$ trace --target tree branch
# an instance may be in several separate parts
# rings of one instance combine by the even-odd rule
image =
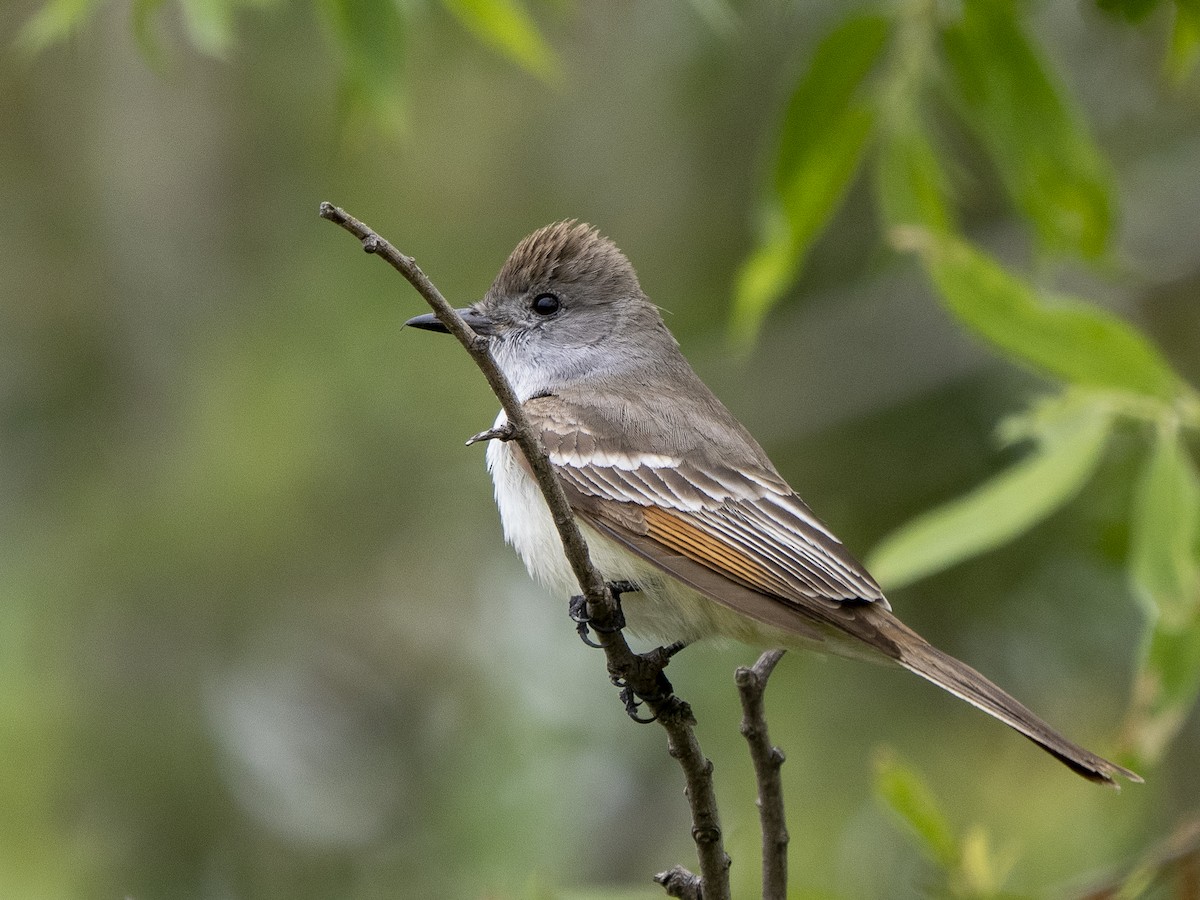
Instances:
[[[770,650],[763,653],[753,667],[739,667],[734,674],[744,712],[740,731],[748,742],[756,777],[762,839],[762,900],[787,900],[787,851],[789,836],[786,826],[781,775],[781,767],[785,759],[783,752],[770,744],[764,706],[764,695],[769,677],[785,651]]]
[[[703,900],[702,883],[701,879],[682,866],[677,865],[672,868],[656,875],[653,880],[663,887],[668,896],[682,900]]]
[[[565,553],[586,599],[588,616],[596,626],[595,635],[606,655],[609,675],[615,684],[633,690],[667,732],[669,750],[684,771],[693,823],[692,832],[700,862],[701,876],[691,888],[696,893],[671,895],[708,900],[729,900],[729,858],[725,853],[712,778],[712,765],[702,752],[694,732],[695,720],[688,704],[676,697],[662,672],[670,654],[652,652],[641,655],[633,653],[619,629],[607,630],[618,622],[618,605],[593,563],[565,495],[539,439],[512,388],[490,354],[488,338],[476,334],[456,312],[410,256],[405,255],[363,223],[329,203],[321,203],[320,215],[359,238],[365,251],[383,258],[417,290],[443,325],[459,340],[482,372],[506,413],[511,435],[528,462],[556,526]],[[677,878],[672,885],[687,879]]]

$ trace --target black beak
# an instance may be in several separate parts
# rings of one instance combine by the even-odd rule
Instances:
[[[493,331],[493,324],[491,320],[477,312],[473,307],[457,309],[457,312],[476,333],[485,336],[491,335]],[[440,333],[448,333],[448,329],[441,323],[433,313],[429,313],[412,318],[403,324],[407,326]]]

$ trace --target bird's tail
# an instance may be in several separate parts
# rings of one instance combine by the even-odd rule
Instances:
[[[889,614],[885,614],[890,627],[881,628],[899,652],[896,658],[900,665],[1009,725],[1079,774],[1092,781],[1117,787],[1114,777],[1118,775],[1134,782],[1143,782],[1140,776],[1081,747],[1066,738],[1018,701],[968,665],[937,649]]]

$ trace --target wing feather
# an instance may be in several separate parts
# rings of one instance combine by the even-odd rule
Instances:
[[[848,596],[845,587],[827,573],[827,568],[818,556],[809,552],[801,537],[790,537],[789,543],[783,544],[769,535],[757,530],[741,508],[734,507],[704,512],[693,515],[700,527],[717,534],[730,543],[751,549],[763,559],[769,561],[773,570],[790,577],[795,584],[803,585],[808,596],[833,600],[863,599],[856,593]]]
[[[770,593],[778,593],[787,587],[754,556],[744,552],[741,547],[714,536],[683,517],[676,516],[657,507],[650,507],[643,510],[648,536],[667,547],[692,559],[751,588]]]
[[[588,498],[604,502],[587,504],[589,517],[625,528],[629,516],[616,513],[611,504],[631,504],[643,512],[644,537],[745,587],[789,604],[835,607],[845,603],[887,603],[878,585],[777,473],[750,451],[735,464],[715,457],[703,443],[677,453],[652,452],[629,447],[622,432],[607,436],[586,425],[586,411],[551,396],[533,400],[525,405],[538,426],[552,465],[577,499]]]

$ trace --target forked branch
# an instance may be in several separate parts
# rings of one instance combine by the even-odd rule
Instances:
[[[783,655],[784,650],[770,650],[763,653],[753,667],[739,667],[734,674],[743,709],[741,732],[748,742],[756,777],[762,840],[762,900],[787,900],[787,850],[789,839],[785,821],[781,770],[784,759],[783,751],[771,745],[765,713],[764,696],[769,677]]]

